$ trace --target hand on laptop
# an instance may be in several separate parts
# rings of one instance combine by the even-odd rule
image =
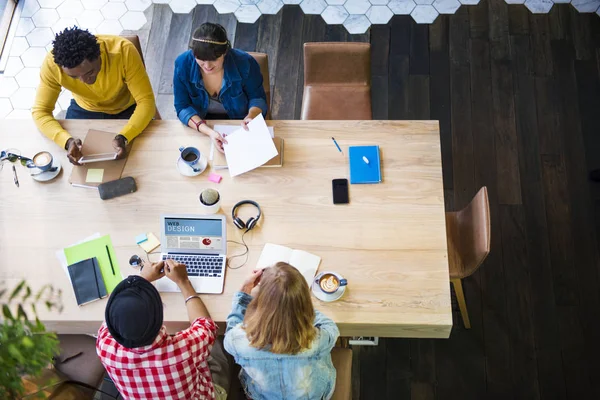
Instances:
[[[164,271],[166,276],[180,287],[189,280],[187,270],[185,265],[181,263],[176,262],[168,258],[165,263],[165,267]]]
[[[259,288],[260,280],[263,270],[261,269],[256,269],[251,272],[250,276],[246,279],[242,287],[241,291],[250,295],[255,296]]]
[[[156,263],[152,263],[148,266],[144,266],[141,271],[140,276],[149,281],[152,282],[161,278],[166,275],[164,271],[165,267],[163,260]]]

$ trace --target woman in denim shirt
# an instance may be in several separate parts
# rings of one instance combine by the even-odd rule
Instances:
[[[219,151],[223,152],[223,143],[226,142],[221,135],[206,125],[204,119],[243,119],[242,126],[246,128],[246,124],[259,114],[266,116],[267,110],[266,94],[263,87],[263,80],[258,63],[248,54],[240,50],[232,49],[225,30],[220,24],[204,23],[194,32],[190,44],[190,49],[176,58],[173,82],[174,94],[174,103],[177,115],[181,122],[211,138]]]
[[[244,284],[240,292],[235,293],[232,312],[228,317],[224,346],[242,368],[239,377],[247,396],[254,400],[321,399],[331,399],[335,385],[336,372],[333,366],[330,353],[339,335],[339,330],[333,321],[314,309],[311,301],[309,288],[304,278],[298,270],[286,263],[280,262],[270,268],[254,271]]]

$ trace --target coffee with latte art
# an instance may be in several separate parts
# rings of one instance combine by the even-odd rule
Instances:
[[[338,279],[335,275],[331,274],[327,274],[322,276],[319,282],[319,284],[322,290],[330,293],[335,291],[339,288],[340,284],[339,280]]]
[[[34,156],[33,161],[34,164],[39,167],[48,165],[52,160],[52,156],[47,152],[40,152]]]

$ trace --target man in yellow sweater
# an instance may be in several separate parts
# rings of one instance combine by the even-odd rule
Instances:
[[[66,113],[66,119],[130,119],[113,141],[113,145],[119,159],[125,156],[127,144],[144,130],[155,114],[155,101],[150,82],[140,55],[134,45],[126,39],[117,36],[101,35],[95,36],[88,31],[74,27],[67,29],[56,35],[53,45],[53,51],[47,55],[41,68],[40,76],[41,80],[32,111],[33,118],[39,130],[59,145],[67,150],[70,162],[77,165],[81,155],[82,141],[71,136],[52,115],[62,87],[70,90],[74,97]]]

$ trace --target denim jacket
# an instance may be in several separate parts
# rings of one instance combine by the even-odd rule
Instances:
[[[254,106],[259,107],[262,111],[263,116],[266,116],[267,110],[266,94],[263,87],[263,78],[258,64],[254,58],[245,52],[235,49],[231,49],[226,53],[224,61],[224,73],[222,87],[218,95],[230,119],[242,119],[247,115],[250,108]],[[204,87],[202,76],[199,67],[191,50],[187,50],[176,58],[173,82],[174,96],[174,103],[178,118],[183,124],[187,125],[190,118],[195,115],[205,118],[209,103],[209,95]]]
[[[243,292],[238,292],[234,295],[232,311],[227,319],[227,328],[224,341],[224,347],[242,368],[239,378],[246,393],[252,400],[268,400],[309,399],[313,400],[330,399],[335,386],[336,372],[333,366],[330,353],[339,335],[339,331],[335,323],[320,312],[315,310],[315,320],[314,325],[317,329],[317,334],[310,348],[294,355],[276,354],[250,346],[246,333],[242,328],[242,324],[246,309],[253,297]]]

